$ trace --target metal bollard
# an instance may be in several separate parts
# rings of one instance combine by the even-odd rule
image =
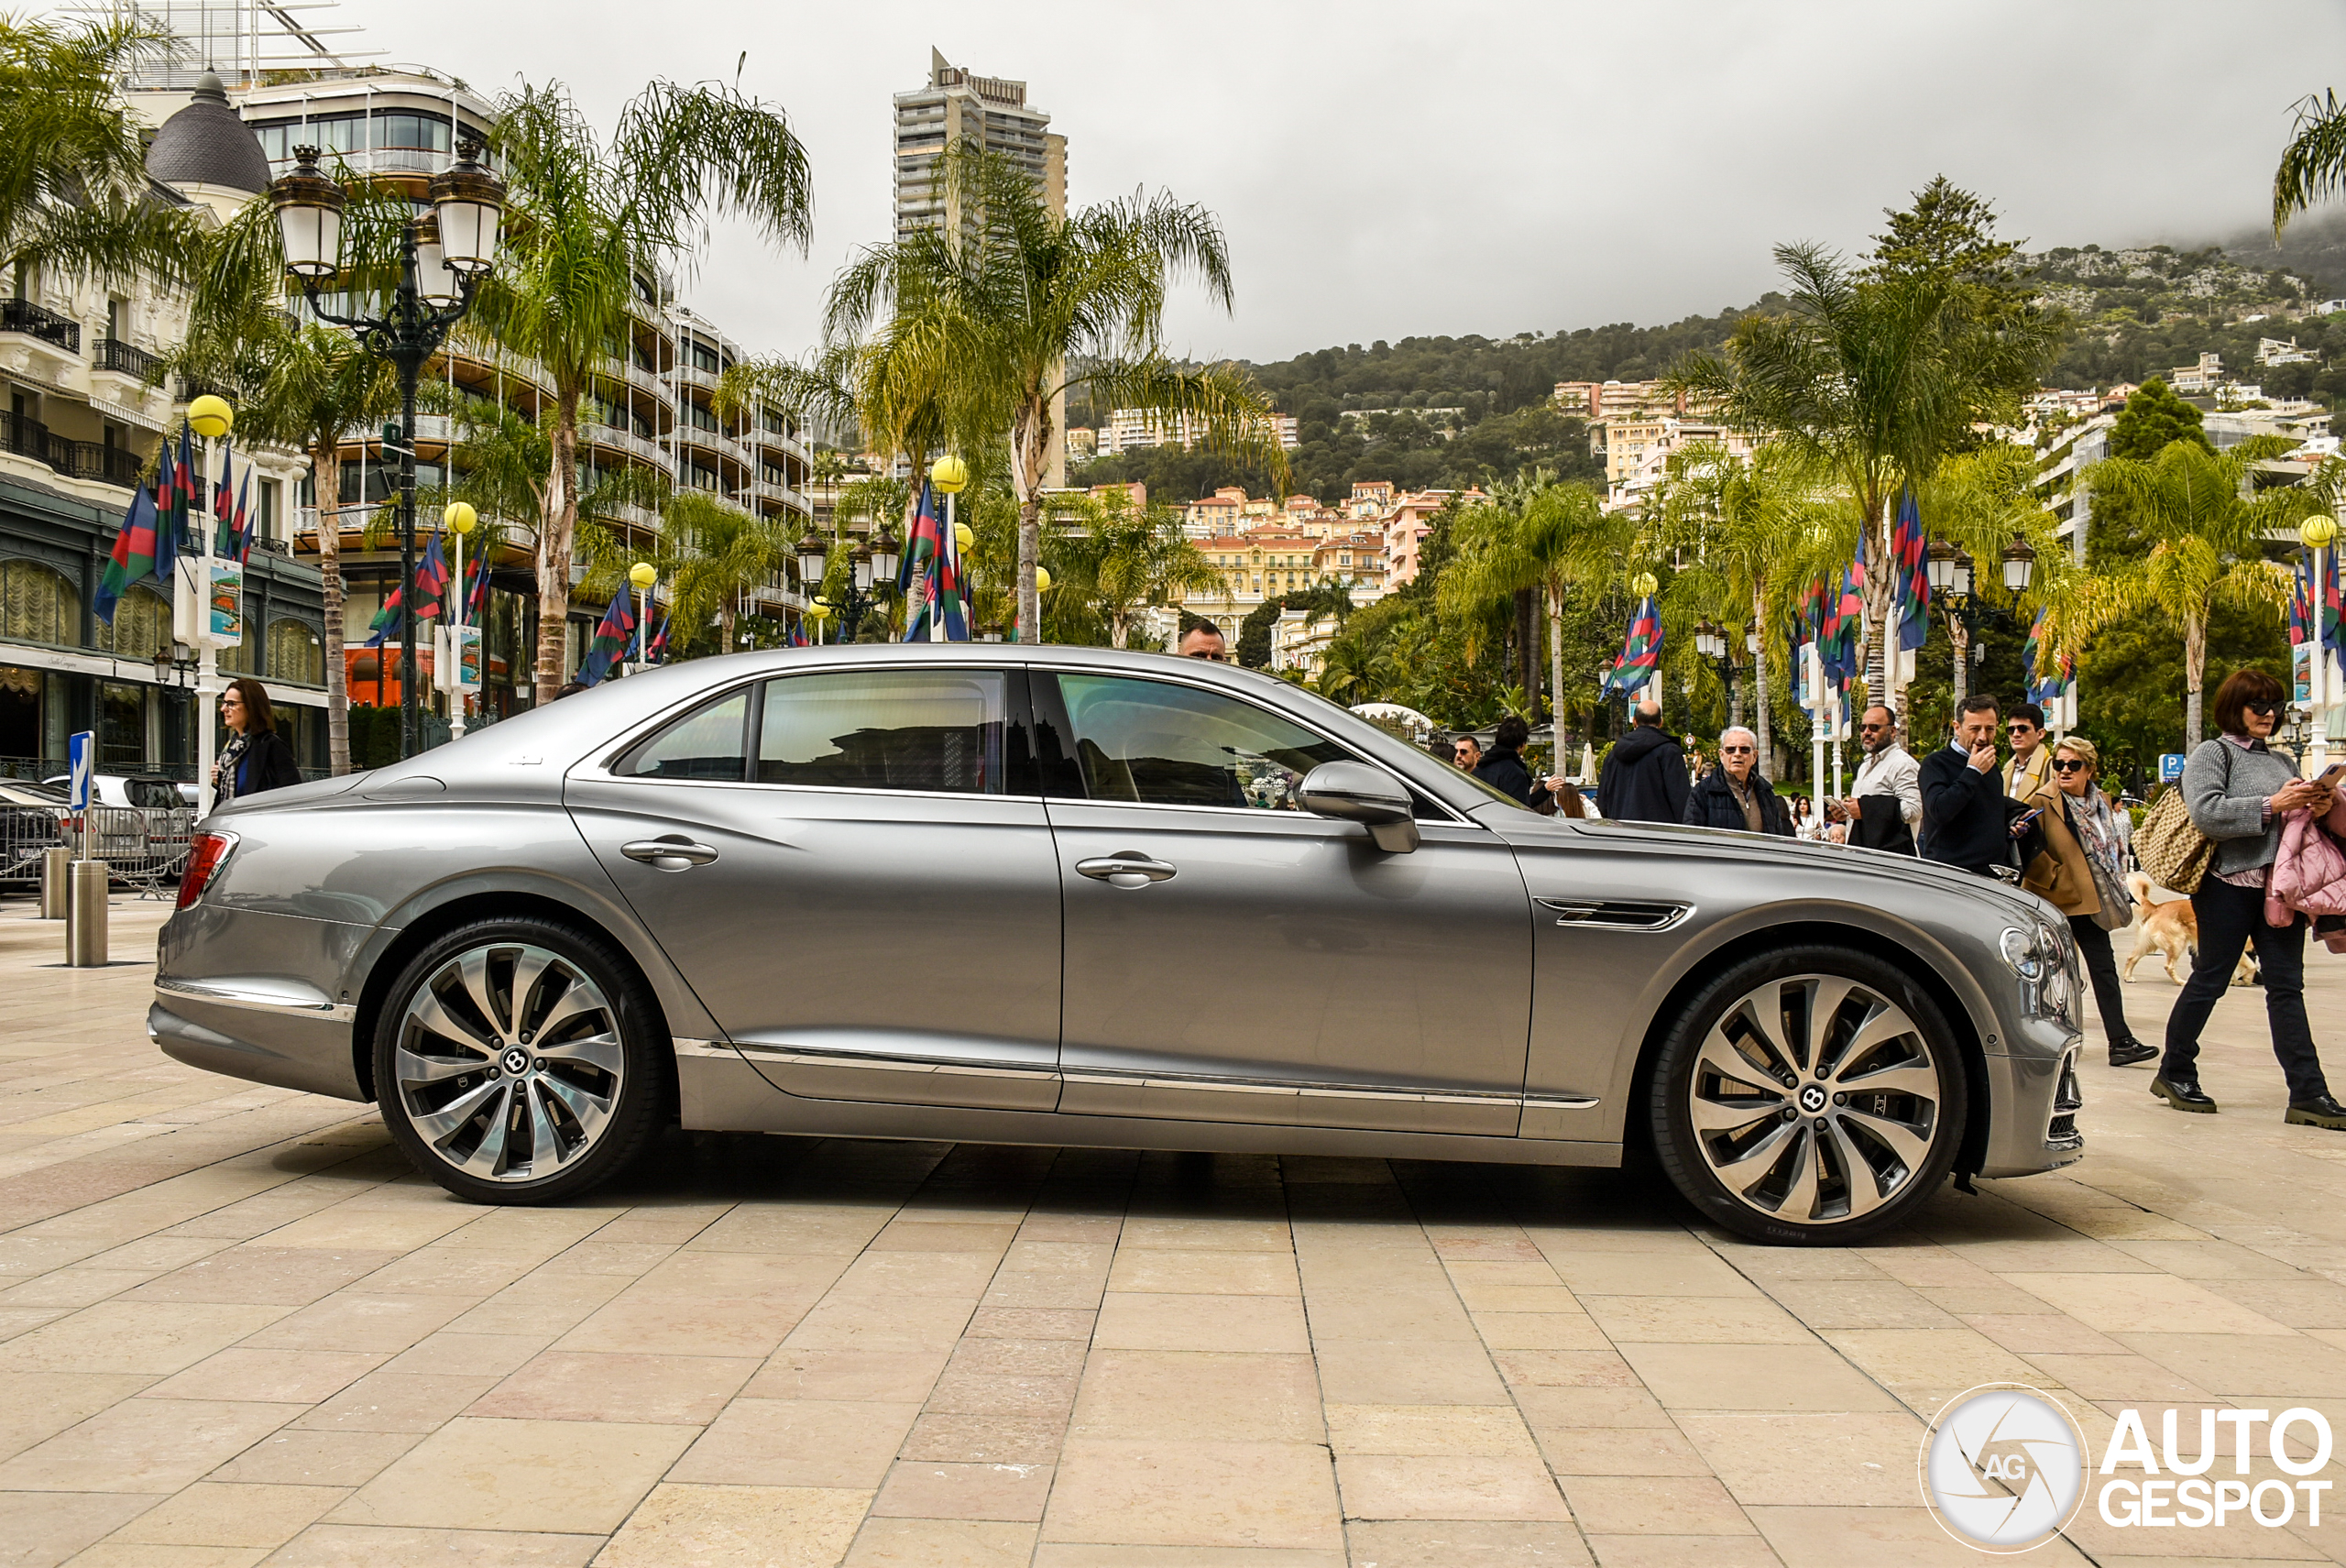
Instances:
[[[56,845],[44,850],[40,918],[47,920],[64,920],[68,916],[70,869],[72,861],[72,851],[69,846]]]
[[[86,860],[74,862],[71,869],[71,890],[67,927],[67,967],[103,967],[108,963],[108,888],[110,867],[106,861]]]

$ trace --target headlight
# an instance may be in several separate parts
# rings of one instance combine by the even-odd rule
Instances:
[[[2019,980],[2023,1003],[2034,1015],[2065,1023],[2069,1022],[2071,1002],[2077,992],[2077,953],[2068,934],[2041,922],[2031,931],[2011,927],[2003,932],[2000,944],[2001,954]]]

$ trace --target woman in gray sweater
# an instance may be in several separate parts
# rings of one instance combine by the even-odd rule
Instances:
[[[2198,927],[2192,973],[2178,995],[2167,1024],[2163,1062],[2151,1090],[2178,1110],[2209,1114],[2219,1108],[2198,1083],[2199,1036],[2246,945],[2256,948],[2274,1047],[2288,1088],[2287,1123],[2346,1131],[2346,1110],[2330,1093],[2308,1022],[2302,992],[2306,918],[2299,915],[2284,929],[2265,925],[2263,889],[2278,850],[2282,814],[2305,806],[2328,809],[2330,790],[2300,777],[2288,758],[2269,751],[2266,741],[2277,724],[2284,693],[2279,681],[2259,670],[2241,670],[2225,680],[2214,699],[2212,718],[2221,735],[2192,751],[2180,782],[2193,824],[2217,845],[2215,857],[2191,901]]]

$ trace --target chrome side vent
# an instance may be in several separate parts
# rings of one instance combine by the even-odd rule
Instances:
[[[1692,911],[1692,905],[1679,903],[1608,900],[1580,901],[1540,898],[1535,903],[1552,916],[1559,927],[1595,927],[1650,931],[1665,931],[1682,922]]]

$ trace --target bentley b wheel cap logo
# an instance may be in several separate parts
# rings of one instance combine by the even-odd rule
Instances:
[[[1822,1087],[1812,1084],[1802,1089],[1799,1098],[1803,1112],[1813,1114],[1820,1112],[1825,1107],[1826,1094]]]
[[[2026,1552],[2062,1531],[2082,1498],[2085,1448],[2082,1433],[2064,1407],[2039,1390],[2017,1384],[1992,1384],[1970,1389],[1948,1403],[1925,1433],[1920,1457],[1922,1490],[1934,1515],[1948,1532],[1977,1550],[1999,1553]]]
[[[508,1049],[501,1058],[501,1064],[510,1075],[519,1076],[526,1072],[531,1065],[531,1059],[528,1053],[517,1047]]]

